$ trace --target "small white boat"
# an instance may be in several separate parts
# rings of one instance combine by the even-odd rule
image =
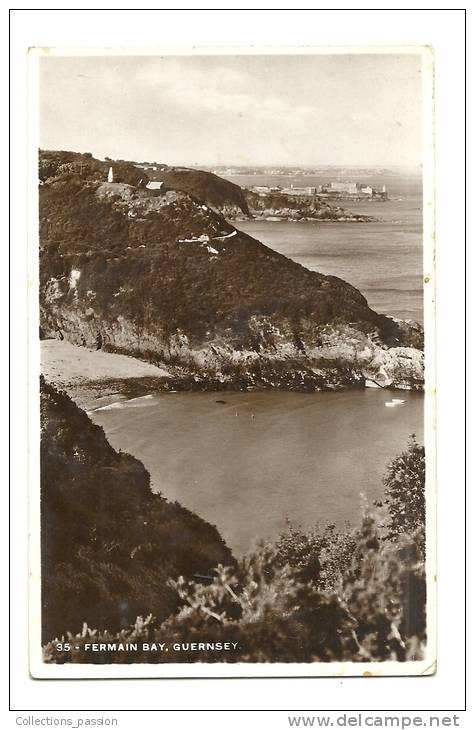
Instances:
[[[387,401],[389,402],[385,402],[385,406],[388,407],[396,407],[397,404],[391,401]]]
[[[392,402],[398,405],[401,404],[402,404],[406,401],[404,399],[400,399],[394,398],[393,397]]]

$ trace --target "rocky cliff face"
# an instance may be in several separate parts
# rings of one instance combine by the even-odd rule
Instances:
[[[150,191],[123,183],[111,183],[69,175],[56,178],[40,187],[41,296],[41,325],[45,336],[54,336],[59,328],[72,343],[93,345],[99,337],[103,347],[174,366],[178,377],[202,387],[275,387],[316,389],[361,385],[369,378],[386,387],[422,388],[422,331],[373,312],[360,292],[340,279],[309,271],[236,229],[206,203],[180,191]]]
[[[153,605],[156,617],[164,620],[176,606],[176,594],[168,585],[168,579],[182,574],[212,576],[216,564],[234,562],[231,554],[215,528],[176,503],[171,504],[160,495],[151,493],[149,475],[142,464],[130,455],[116,452],[107,441],[102,428],[95,426],[68,396],[41,381],[41,510],[42,618],[44,640],[50,640],[66,631],[77,632],[84,622],[94,625],[103,624],[118,629],[125,628]]]

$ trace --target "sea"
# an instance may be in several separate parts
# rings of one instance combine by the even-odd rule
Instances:
[[[384,495],[383,479],[389,462],[405,448],[412,433],[422,443],[424,426],[422,394],[378,389],[361,389],[334,393],[239,392],[229,393],[167,393],[120,401],[90,414],[93,420],[103,427],[112,445],[138,457],[150,472],[154,490],[192,510],[216,526],[236,556],[241,556],[263,540],[274,540],[289,524],[306,529],[332,522],[340,528],[357,525],[364,510]],[[399,318],[423,321],[422,282],[422,185],[417,177],[392,176],[387,180],[359,176],[358,181],[376,186],[388,185],[389,202],[340,202],[343,207],[377,217],[378,223],[332,223],[252,221],[238,222],[237,227],[308,268],[341,277],[361,290],[374,310]],[[323,177],[229,176],[240,185],[316,185],[329,179]],[[395,397],[403,401],[392,408],[385,405]]]

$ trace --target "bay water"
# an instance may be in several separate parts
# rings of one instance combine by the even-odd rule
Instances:
[[[274,392],[224,393],[170,393],[119,402],[112,407],[95,411],[90,416],[103,427],[112,445],[138,457],[150,472],[154,490],[192,510],[216,526],[236,555],[246,553],[261,539],[274,539],[286,526],[287,519],[305,529],[330,520],[340,526],[358,524],[363,507],[383,495],[383,479],[388,462],[404,449],[412,432],[423,442],[423,394],[370,389],[310,394]],[[390,198],[389,202],[340,202],[343,207],[379,218],[373,223],[277,222],[257,220],[237,223],[237,227],[308,268],[341,277],[361,290],[374,310],[396,317],[423,321],[422,294],[422,188],[418,177],[393,176],[388,180],[366,177],[357,180],[378,187],[386,181]],[[240,185],[315,185],[328,179],[250,175],[229,177]],[[405,401],[394,407],[385,407],[394,395]]]
[[[384,487],[382,482],[388,462],[405,448],[412,432],[421,443],[423,436],[423,396],[418,393],[364,389],[333,393],[254,392],[161,394],[118,403],[115,407],[92,412],[91,419],[103,427],[112,445],[134,455],[142,461],[151,474],[153,488],[172,501],[176,500],[216,526],[236,555],[246,552],[261,539],[274,539],[286,526],[286,519],[305,528],[329,521],[341,526],[358,524],[363,506],[382,496]],[[392,408],[384,405],[395,395],[405,402]]]

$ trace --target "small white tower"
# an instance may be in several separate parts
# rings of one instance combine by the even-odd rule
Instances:
[[[387,192],[386,189],[386,185],[383,185],[382,188],[382,193],[386,193]]]
[[[108,182],[111,183],[114,181],[113,169],[112,166],[109,168],[108,177]]]

